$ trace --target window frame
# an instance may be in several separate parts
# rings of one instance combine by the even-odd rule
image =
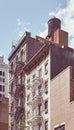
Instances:
[[[48,100],[46,100],[45,103],[45,114],[49,113],[48,112]]]
[[[45,123],[45,130],[48,130],[48,120],[46,120]]]
[[[0,76],[2,76],[2,71],[0,71]]]
[[[49,79],[45,80],[45,92],[47,95],[48,91],[48,80]]]
[[[49,74],[48,73],[48,59],[45,64],[45,75]]]

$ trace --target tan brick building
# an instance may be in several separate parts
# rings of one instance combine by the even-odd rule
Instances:
[[[8,130],[8,123],[9,125],[8,118],[8,108],[9,102],[8,98],[2,97],[0,97],[0,130]]]
[[[67,130],[71,130],[69,129],[73,130],[74,128],[74,80],[72,78],[71,71],[71,67],[68,67],[64,70],[57,76],[51,80],[50,96],[51,104],[51,130],[62,130],[60,129],[65,130],[63,129]],[[72,96],[71,89],[73,89],[73,98]],[[60,127],[64,127],[65,128],[60,128]]]

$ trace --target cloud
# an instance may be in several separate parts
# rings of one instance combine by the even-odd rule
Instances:
[[[17,20],[18,30],[18,37],[22,37],[22,36],[26,31],[30,31],[30,28],[28,26],[31,24],[28,22],[26,23],[22,21],[22,20],[18,18]]]
[[[38,35],[44,38],[47,36],[48,29],[47,24],[46,22],[45,24],[41,24],[45,27],[44,31],[40,32],[39,33]]]
[[[73,48],[74,48],[74,0],[67,0],[67,2],[66,7],[62,8],[60,8],[60,7],[55,9],[55,11],[48,13],[50,14],[48,15],[53,17],[54,16],[61,19],[62,23],[62,29],[68,32],[69,36],[69,46]],[[47,35],[47,26],[44,31],[39,34],[39,35],[44,37],[45,36]]]

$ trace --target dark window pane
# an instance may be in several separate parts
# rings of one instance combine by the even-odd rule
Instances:
[[[48,121],[45,121],[45,130],[48,130]]]
[[[45,92],[47,95],[48,91],[48,80],[46,80],[45,83]]]
[[[0,76],[0,82],[2,82],[2,78]]]
[[[3,92],[5,92],[5,86],[3,86]]]
[[[3,82],[5,82],[5,78],[3,78]]]
[[[2,85],[0,85],[0,91],[2,91]]]
[[[5,72],[3,72],[3,76],[5,76]]]
[[[0,75],[2,75],[2,71],[0,71]]]
[[[49,113],[48,112],[48,101],[45,101],[45,114]]]
[[[38,88],[38,94],[41,95],[42,95],[42,86],[41,84]]]
[[[39,115],[41,115],[42,111],[42,105],[40,103],[38,107],[39,111]]]
[[[2,97],[2,94],[0,94],[0,97]]]

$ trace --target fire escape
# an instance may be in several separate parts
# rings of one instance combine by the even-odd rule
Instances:
[[[14,115],[15,124],[14,125],[14,130],[24,130],[25,124],[25,107],[24,109],[25,97],[24,99],[25,95],[25,88],[24,81],[22,81],[22,74],[21,76],[22,72],[22,71],[24,64],[22,61],[18,61],[16,64],[16,67],[14,73],[14,80],[13,78],[14,82],[14,85],[15,89],[14,90],[14,94],[13,93],[11,88],[11,91],[10,93],[12,98],[12,93],[14,95],[14,109],[15,110]]]
[[[31,98],[27,101],[27,105],[29,105],[32,109],[32,117],[31,117],[26,121],[29,123],[31,123],[32,127],[37,125],[38,124],[42,123],[43,119],[42,114],[41,114],[39,109],[38,111],[38,107],[41,103],[42,104],[43,99],[42,94],[42,87],[43,79],[40,77],[38,77],[33,80],[33,84],[28,86],[32,86],[31,87],[32,98]],[[34,113],[35,110],[35,115]],[[36,94],[36,92],[37,92],[37,93]]]
[[[37,105],[41,103],[43,99],[42,96],[42,85],[43,79],[39,77],[38,77],[34,79],[32,89],[32,108],[36,107]],[[37,95],[36,93],[37,90]]]

